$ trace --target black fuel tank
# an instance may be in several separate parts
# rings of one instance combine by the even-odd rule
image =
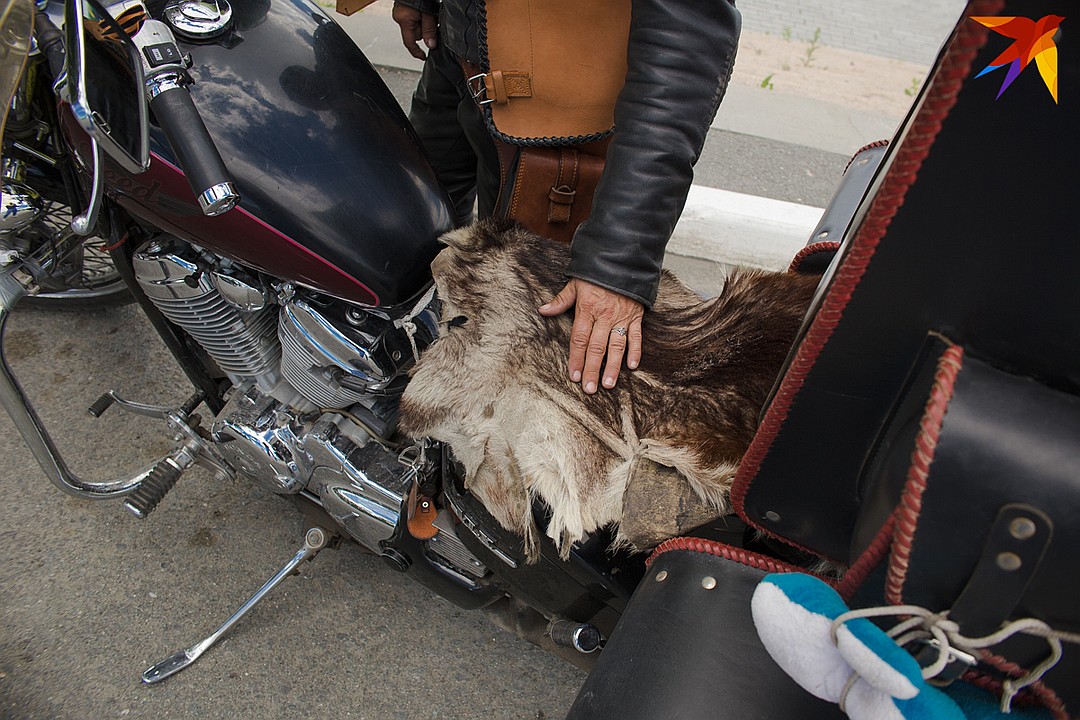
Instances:
[[[413,296],[430,277],[429,264],[438,249],[435,238],[452,227],[450,206],[403,112],[378,74],[347,34],[318,7],[303,0],[233,0],[234,28],[225,35],[205,44],[180,41],[181,51],[191,54],[192,96],[243,198],[240,207],[313,255],[364,284],[381,305],[395,305]],[[236,237],[215,237],[202,223],[192,240],[263,268],[275,263],[259,261],[260,254],[274,253],[274,247]],[[152,134],[152,152],[171,162],[174,156],[164,138],[156,129]],[[301,280],[318,287],[318,279],[307,276]],[[221,224],[221,234],[229,233],[228,223]],[[183,225],[174,216],[169,225]]]

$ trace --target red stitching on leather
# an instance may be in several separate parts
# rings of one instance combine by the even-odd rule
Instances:
[[[888,146],[891,142],[887,139],[882,139],[866,144],[854,153],[846,165],[842,174],[845,174],[849,170],[851,165],[859,155],[868,150],[880,147]]]
[[[646,566],[650,567],[653,561],[666,552],[682,550],[707,554],[720,557],[770,573],[780,573],[797,572],[813,575],[802,568],[752,552],[707,539],[688,537],[676,537],[661,543],[646,561]],[[830,584],[835,584],[835,580],[814,575]]]
[[[934,381],[922,418],[900,503],[894,511],[896,519],[891,556],[886,580],[885,595],[887,601],[892,604],[903,604],[903,588],[909,566],[912,547],[920,513],[930,467],[933,461],[943,421],[953,394],[956,377],[962,367],[963,349],[955,345],[948,348],[939,359]]]
[[[1049,710],[1056,720],[1069,720],[1070,716],[1064,703],[1054,690],[1040,680],[1025,687],[1015,698],[1018,703],[1041,706]],[[980,661],[1006,675],[1013,677],[1020,677],[1027,673],[1029,669],[985,650],[980,656]],[[989,691],[1000,697],[1004,686],[1000,680],[976,670],[970,670],[961,675],[962,680]]]
[[[730,494],[734,511],[752,526],[770,534],[769,530],[754,522],[746,515],[745,498],[751,482],[760,469],[811,369],[835,330],[880,241],[904,199],[957,97],[965,79],[970,73],[972,63],[990,30],[977,23],[963,21],[960,25],[947,50],[905,139],[896,150],[896,155],[843,263],[839,267],[831,287],[789,366],[757,432],[740,464]],[[970,4],[966,15],[995,15],[1004,4],[1004,0],[977,0]]]
[[[876,568],[887,558],[892,542],[896,518],[895,509],[886,520],[867,548],[851,566],[842,578],[836,590],[847,603],[872,571]]]
[[[840,247],[839,241],[822,241],[810,244],[801,249],[793,259],[788,269],[789,273],[797,272],[799,267],[804,260],[808,257],[819,252],[837,251]]]

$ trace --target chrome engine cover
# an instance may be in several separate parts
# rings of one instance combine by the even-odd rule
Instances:
[[[258,306],[254,312],[247,311],[228,301],[218,288],[218,276],[229,279],[219,281],[228,286],[229,296],[236,295],[237,280],[215,272],[206,272],[191,255],[195,254],[188,248],[174,251],[168,240],[155,240],[143,246],[134,254],[133,265],[136,277],[143,291],[167,318],[184,329],[195,339],[234,382],[251,377],[257,378],[265,387],[270,387],[276,382],[282,348],[273,330],[277,317],[277,307],[273,305]]]
[[[221,455],[236,469],[274,493],[291,494],[305,490],[317,497],[325,510],[356,540],[376,553],[382,550],[380,543],[393,535],[413,483],[420,469],[419,463],[401,461],[401,451],[388,448],[364,436],[362,431],[342,416],[326,412],[311,420],[262,391],[252,382],[236,390],[212,425],[212,436]]]
[[[311,474],[312,464],[301,439],[302,425],[295,411],[286,407],[272,396],[262,393],[257,386],[249,382],[236,389],[213,424],[211,433],[221,455],[238,471],[248,476],[274,493],[292,494],[302,490]]]
[[[363,384],[384,381],[381,370],[371,362],[369,352],[347,338],[321,313],[302,300],[287,302],[280,314],[278,333],[283,349],[281,370],[284,377],[306,397],[322,408],[344,408],[361,401],[365,393],[343,387],[339,379],[345,375],[355,375]],[[362,364],[368,366],[370,374],[359,372],[356,367]]]
[[[322,421],[309,433],[307,446],[316,464],[308,488],[320,498],[323,509],[340,524],[361,544],[378,553],[382,552],[381,542],[391,538],[402,514],[409,492],[421,469],[419,464],[402,461],[401,453],[371,442],[359,447],[341,433],[332,422]]]
[[[438,316],[429,295],[408,315],[406,306],[393,309],[394,316],[381,309],[363,309],[332,299],[317,296],[303,297],[299,295],[283,303],[277,332],[283,349],[281,374],[307,398],[322,408],[343,408],[366,399],[371,393],[394,394],[400,392],[407,371],[419,351],[435,338]]]

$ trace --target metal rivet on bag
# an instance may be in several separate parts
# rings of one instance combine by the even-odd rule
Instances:
[[[1035,523],[1030,519],[1026,517],[1019,517],[1010,522],[1009,531],[1013,538],[1020,540],[1024,540],[1029,539],[1035,535],[1037,530]]]
[[[829,231],[821,231],[816,237],[817,240],[823,240],[829,236]]]
[[[1015,553],[1009,552],[1005,552],[997,554],[996,563],[1000,569],[1011,572],[1017,570],[1021,567],[1022,563],[1020,556]]]
[[[703,588],[707,590],[711,590],[715,588],[718,582],[712,576],[707,576],[703,578],[701,583]]]
[[[780,522],[781,516],[777,512],[769,510],[765,514],[765,519],[771,522]]]
[[[655,580],[658,582],[663,582],[668,576],[668,571],[663,570],[656,574]]]

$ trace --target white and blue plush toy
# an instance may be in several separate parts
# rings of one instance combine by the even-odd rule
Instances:
[[[813,695],[831,702],[839,702],[850,680],[843,708],[852,720],[964,720],[968,718],[992,718],[1045,717],[1042,711],[1002,714],[990,695],[965,684],[955,699],[924,681],[920,666],[913,657],[867,618],[853,618],[838,626],[835,645],[831,633],[832,621],[850,610],[833,588],[815,577],[799,573],[774,573],[766,576],[757,587],[752,599],[752,614],[761,641],[776,663],[801,686]]]

